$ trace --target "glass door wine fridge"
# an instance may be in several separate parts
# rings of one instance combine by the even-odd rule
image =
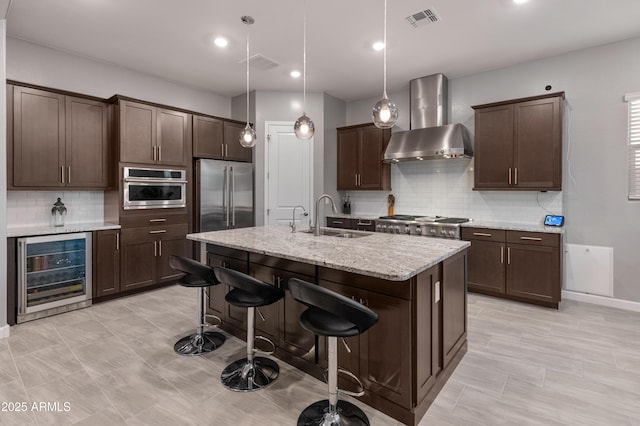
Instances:
[[[18,309],[17,322],[19,323],[91,305],[92,274],[91,233],[76,233],[22,238],[18,239]]]

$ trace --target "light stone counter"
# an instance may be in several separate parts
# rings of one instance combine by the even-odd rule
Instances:
[[[88,223],[68,224],[62,227],[44,226],[31,226],[7,228],[7,237],[19,237],[45,235],[64,234],[69,233],[97,231],[115,229],[121,229],[120,225],[101,222]]]
[[[533,232],[553,233],[564,234],[564,228],[560,227],[546,226],[539,224],[508,222],[476,221],[474,220],[460,225],[463,227],[471,227],[506,230]]]
[[[464,241],[378,233],[351,231],[370,235],[360,238],[339,238],[332,236],[321,236],[317,237],[312,234],[299,231],[292,233],[290,227],[280,226],[257,227],[200,233],[187,235],[188,239],[282,258],[394,281],[404,281],[470,246],[470,242]]]

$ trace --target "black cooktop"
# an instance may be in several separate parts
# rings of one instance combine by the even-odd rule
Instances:
[[[441,218],[436,220],[437,223],[445,223],[456,224],[468,222],[470,220],[467,218]]]
[[[423,218],[424,219],[429,218],[431,222],[443,223],[448,224],[456,224],[468,222],[470,220],[467,218],[450,218],[439,216],[433,216],[431,217],[423,215],[393,215],[389,216],[383,216],[378,219],[394,220],[409,221],[414,221],[419,218]]]
[[[382,219],[399,220],[409,221],[413,221],[417,218],[423,216],[415,215],[393,215],[389,216],[383,216],[378,219]]]

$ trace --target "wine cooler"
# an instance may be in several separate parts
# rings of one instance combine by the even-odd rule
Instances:
[[[19,323],[91,305],[92,273],[91,233],[76,233],[24,238],[18,239],[18,309],[17,322]]]

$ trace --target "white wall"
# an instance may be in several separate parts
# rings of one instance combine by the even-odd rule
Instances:
[[[104,98],[108,98],[116,94],[223,117],[229,118],[231,111],[231,99],[203,89],[191,87],[115,65],[45,47],[9,37],[7,41],[7,79]]]
[[[324,117],[325,129],[324,138],[326,142],[324,145],[324,175],[323,192],[332,196],[339,210],[341,209],[340,195],[337,190],[337,133],[336,128],[344,126],[346,122],[346,103],[342,100],[324,93]]]
[[[6,107],[6,85],[2,84],[0,87],[0,338],[9,336],[9,328],[7,324],[7,249],[6,216],[6,186],[7,188],[6,175],[6,121],[7,114]],[[0,20],[0,81],[6,80],[6,19]]]
[[[640,239],[640,202],[627,201],[627,107],[623,100],[624,93],[640,91],[640,37],[629,40],[517,65],[502,69],[450,80],[449,89],[451,104],[450,122],[461,122],[473,130],[473,105],[546,93],[545,84],[553,85],[552,91],[565,91],[567,103],[563,135],[563,183],[562,200],[550,199],[554,194],[540,194],[541,204],[554,208],[561,207],[566,217],[566,243],[614,247],[614,298],[640,302],[640,289],[637,278],[640,274],[637,246]],[[470,194],[471,198],[479,196],[496,211],[502,213],[501,202],[509,204],[527,202],[531,207],[523,217],[539,208],[533,193],[528,201],[521,198],[526,196],[515,192],[501,193]],[[392,175],[393,192],[411,185],[439,179],[434,167],[419,173],[419,177],[403,182],[400,177],[402,165]],[[347,118],[362,118],[365,114],[363,107],[373,100],[347,104]],[[469,169],[452,173],[456,179],[470,179]],[[398,103],[403,115],[403,101],[391,93],[389,97]],[[374,202],[384,194],[371,194],[367,200]],[[451,179],[445,178],[445,185],[450,185]],[[398,207],[404,201],[400,197]],[[569,168],[574,178],[569,177]]]
[[[265,159],[265,121],[289,121],[294,122],[301,114],[302,92],[287,92],[257,91],[251,92],[250,101],[251,108],[250,119],[254,124],[257,137],[257,143],[254,149],[255,183],[255,201],[256,225],[264,225],[265,193],[264,189]],[[314,160],[313,181],[313,198],[323,192],[324,161],[324,139],[323,94],[313,93],[307,93],[306,100],[306,113],[314,121],[315,127],[313,155]],[[241,120],[246,120],[246,94],[232,98],[232,117]]]

